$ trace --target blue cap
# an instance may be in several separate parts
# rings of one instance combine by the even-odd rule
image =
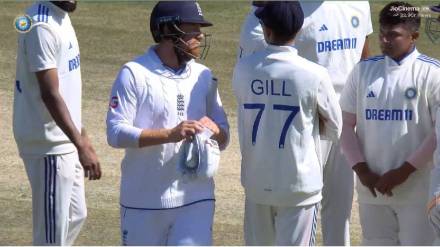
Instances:
[[[205,20],[203,16],[202,11],[199,5],[196,1],[159,1],[153,9],[151,14],[150,23],[154,23],[156,25],[170,21],[176,21],[182,23],[191,23],[200,24],[202,27],[211,26],[213,24]]]
[[[303,24],[304,20],[304,14],[302,9],[298,1],[269,1],[262,7],[258,8],[255,12],[255,16],[267,27],[273,30],[278,34],[283,34],[283,36],[294,36],[301,28]]]

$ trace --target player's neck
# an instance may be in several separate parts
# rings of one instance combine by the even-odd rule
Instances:
[[[176,70],[182,67],[182,64],[180,63],[178,58],[172,46],[171,47],[164,43],[160,43],[160,44],[156,46],[155,50],[162,63],[166,65],[166,66]]]

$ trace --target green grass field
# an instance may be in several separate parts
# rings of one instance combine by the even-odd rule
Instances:
[[[77,11],[71,15],[80,45],[84,89],[83,94],[83,120],[100,158],[104,174],[100,181],[86,182],[87,198],[89,217],[76,244],[81,245],[119,245],[119,180],[120,170],[119,166],[123,151],[112,149],[106,144],[105,129],[105,117],[111,85],[121,65],[145,51],[152,42],[148,29],[149,14],[154,2],[80,2]],[[235,60],[240,28],[245,16],[249,9],[249,2],[241,1],[201,1],[206,18],[214,23],[214,27],[205,30],[213,35],[209,57],[203,62],[213,70],[220,82],[220,91],[231,125],[231,144],[223,154],[220,171],[216,178],[216,192],[217,198],[214,231],[214,244],[219,245],[243,245],[242,229],[244,196],[240,183],[240,157],[236,131],[235,104],[230,81]],[[0,147],[0,239],[0,245],[31,245],[32,221],[30,187],[13,139],[11,122],[15,67],[17,33],[13,27],[13,21],[16,16],[22,14],[30,2],[1,2],[0,7],[0,115],[0,136],[3,143]],[[373,25],[375,32],[369,40],[372,54],[379,54],[377,42],[377,16],[380,9],[387,2],[372,2]],[[433,45],[422,32],[418,47],[421,52],[440,59],[440,46]],[[352,244],[359,244],[361,235],[357,212],[357,205],[355,201],[352,216]],[[412,3],[417,6],[427,6],[437,1]]]

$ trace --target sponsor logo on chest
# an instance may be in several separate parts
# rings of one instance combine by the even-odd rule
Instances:
[[[74,58],[69,60],[68,63],[69,72],[70,72],[79,68],[80,66],[80,54],[79,54],[74,57]]]

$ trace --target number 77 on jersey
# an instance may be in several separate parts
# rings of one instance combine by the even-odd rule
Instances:
[[[289,111],[290,113],[287,118],[282,128],[278,144],[279,149],[283,149],[284,147],[287,132],[293,120],[298,112],[299,112],[300,108],[299,106],[286,105],[278,104],[274,104],[267,110],[280,111]],[[249,110],[258,110],[255,120],[253,124],[252,133],[252,144],[255,145],[260,122],[262,116],[266,108],[266,104],[252,103],[243,104],[244,109]]]

